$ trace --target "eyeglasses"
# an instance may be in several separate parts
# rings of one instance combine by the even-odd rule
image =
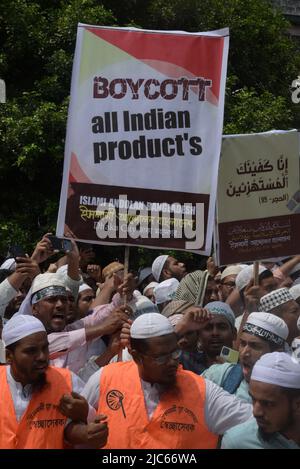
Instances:
[[[148,357],[152,359],[156,364],[161,365],[165,364],[170,360],[178,360],[181,354],[181,350],[180,349],[176,349],[176,350],[168,354],[165,354],[158,357],[154,357],[150,355],[146,354],[141,354]]]

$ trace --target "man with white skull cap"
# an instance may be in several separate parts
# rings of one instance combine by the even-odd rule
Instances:
[[[35,317],[28,315],[16,315],[4,326],[2,336],[6,346],[8,367],[0,367],[1,408],[0,415],[0,449],[64,449],[64,429],[67,422],[67,417],[82,422],[82,436],[81,443],[86,443],[87,431],[86,421],[89,413],[89,420],[94,419],[95,415],[94,411],[78,393],[82,390],[83,384],[79,378],[68,370],[49,367],[49,356],[47,335],[44,325]],[[101,438],[96,441],[101,445],[106,441],[107,431],[106,425],[101,426]],[[70,438],[69,443],[74,442]],[[79,443],[78,439],[75,443]]]
[[[249,393],[249,383],[253,367],[258,359],[264,354],[280,350],[284,350],[284,345],[288,335],[288,328],[284,321],[276,316],[269,313],[259,312],[255,312],[250,314],[246,322],[243,327],[243,331],[240,337],[239,354],[239,364],[234,364],[228,363],[213,365],[203,373],[204,377],[214,382],[230,393],[234,394],[239,398],[248,402],[252,402]]]
[[[180,262],[172,256],[164,255],[160,255],[153,261],[152,268],[152,272],[154,279],[158,282],[172,278],[176,278],[179,282],[186,274],[186,270],[184,262]]]
[[[161,312],[168,303],[174,299],[176,292],[177,289],[179,285],[179,281],[178,280],[174,278],[170,278],[170,279],[162,281],[156,287],[155,285],[154,292],[155,302],[158,307],[159,311]]]
[[[230,395],[214,384],[191,372],[178,368],[179,353],[176,335],[169,320],[159,313],[150,313],[138,317],[131,326],[130,350],[133,358],[131,362],[117,363],[106,366],[91,376],[82,393],[92,406],[109,417],[109,437],[107,445],[110,449],[119,448],[136,449],[157,448],[155,449],[215,448],[217,443],[217,435],[234,425],[236,421],[245,421],[250,417],[252,407]]]
[[[256,363],[253,369],[249,389],[253,402],[253,418],[243,424],[239,425],[225,433],[222,443],[222,449],[300,449],[300,364],[292,359],[291,355],[281,352],[274,352],[263,355]]]
[[[235,323],[237,329],[238,331],[244,320],[245,315],[238,315],[239,313],[235,300],[238,304],[243,305],[244,313],[246,316],[250,313],[259,310],[259,301],[262,296],[278,288],[278,281],[274,277],[272,272],[261,265],[259,265],[258,272],[258,285],[253,285],[254,277],[254,265],[250,265],[242,269],[236,277],[236,285],[237,289],[231,294],[227,301],[236,312],[238,316]],[[239,296],[239,301],[237,301],[237,292]]]
[[[243,266],[239,265],[230,265],[225,268],[221,274],[220,279],[219,292],[221,301],[226,301],[229,295],[235,287],[236,285],[236,278],[239,273],[243,270]]]
[[[37,276],[32,284],[31,293],[31,300],[32,314],[43,322],[48,335],[51,364],[55,366],[68,368],[76,373],[81,369],[92,355],[99,354],[103,351],[103,347],[100,342],[96,346],[96,351],[92,341],[104,335],[113,333],[121,327],[124,321],[128,319],[128,314],[124,310],[129,312],[130,308],[126,307],[116,307],[114,302],[108,305],[102,305],[95,308],[92,314],[74,322],[66,326],[67,319],[68,307],[67,291],[60,276],[53,273],[45,273]]]
[[[287,340],[287,342],[290,346],[293,340],[299,335],[299,332],[297,324],[300,314],[300,307],[291,294],[287,288],[282,288],[275,290],[268,294],[263,296],[260,300],[260,310],[263,311],[269,312],[279,317],[285,321],[287,325],[289,330],[289,334]]]
[[[95,298],[95,293],[91,286],[87,284],[83,283],[79,288],[78,296],[77,301],[77,306],[79,314],[79,318],[82,318],[93,312],[91,308],[92,303]]]

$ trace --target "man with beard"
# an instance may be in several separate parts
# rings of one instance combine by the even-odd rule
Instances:
[[[239,354],[239,364],[226,363],[213,365],[204,372],[203,376],[217,384],[227,391],[241,399],[248,402],[252,402],[249,392],[249,383],[253,367],[258,359],[264,354],[276,351],[283,351],[285,341],[288,336],[288,328],[284,321],[276,316],[269,313],[259,312],[251,313],[243,327],[243,331],[240,337]]]
[[[87,402],[76,393],[81,391],[83,383],[77,376],[66,370],[49,367],[49,356],[47,334],[44,325],[35,317],[18,315],[11,319],[3,328],[3,339],[6,345],[8,366],[0,366],[0,387],[1,391],[0,420],[0,449],[61,449],[65,448],[64,437],[64,429],[67,421],[67,417],[82,423],[75,423],[84,429],[81,440],[76,440],[75,443],[91,444],[99,447],[105,443],[107,435],[107,427],[105,423],[96,422],[86,425],[87,417],[90,410],[89,419],[94,419],[95,415],[93,409],[89,409]],[[70,438],[69,443],[74,443]],[[94,438],[88,438],[92,434]]]
[[[127,307],[114,308],[114,304],[100,306],[90,315],[66,326],[68,307],[67,292],[63,281],[55,274],[48,273],[37,276],[33,283],[31,293],[31,300],[32,314],[36,317],[43,323],[48,334],[51,364],[61,368],[68,368],[76,373],[80,369],[84,366],[90,356],[90,346],[93,340],[103,335],[109,335],[115,332],[122,327],[123,322],[127,320],[128,314],[124,311],[131,310]]]
[[[184,314],[174,314],[169,317],[170,322],[174,325],[178,340],[178,345],[181,350],[181,354],[179,360],[184,369],[191,371],[197,374],[201,374],[214,363],[218,362],[218,357],[223,346],[232,347],[232,343],[236,335],[236,331],[234,327],[234,315],[229,305],[221,302],[210,302],[204,309],[197,307],[189,306],[184,310]],[[202,325],[198,320],[199,315],[207,314],[207,321]]]
[[[168,279],[173,278],[178,279],[176,280],[181,281],[186,274],[186,268],[184,263],[179,261],[175,258],[171,256],[165,255],[160,255],[153,261],[152,268],[152,273],[154,278],[156,282],[161,282]]]
[[[223,436],[222,449],[300,449],[300,364],[294,361],[290,355],[282,352],[274,352],[262,356],[255,364],[252,373],[249,390],[253,403],[253,414],[254,418],[230,430]]]
[[[263,296],[260,300],[260,310],[263,311],[269,312],[279,317],[284,320],[287,325],[289,330],[289,334],[287,340],[288,345],[291,345],[292,341],[299,335],[299,331],[297,323],[299,319],[300,315],[300,307],[291,294],[287,288],[283,288],[272,291],[268,294]]]
[[[215,448],[217,443],[217,435],[232,427],[237,421],[241,422],[246,420],[251,416],[252,406],[225,392],[213,383],[205,380],[202,377],[178,367],[180,352],[178,348],[176,335],[171,324],[167,318],[157,313],[150,313],[139,316],[133,323],[130,332],[130,351],[134,361],[107,365],[94,374],[86,384],[82,394],[97,411],[106,414],[109,420],[109,436],[107,444],[108,448],[144,449],[149,448],[158,449]]]
[[[236,283],[235,283],[237,275],[242,271],[243,267],[244,266],[238,265],[230,265],[225,268],[221,274],[220,279],[220,284],[218,285],[219,291],[220,300],[224,302],[226,301],[230,294],[234,289],[236,287]]]
[[[205,308],[211,315],[210,319],[202,327],[199,332],[199,338],[201,346],[201,351],[203,355],[203,371],[211,366],[212,364],[217,363],[219,357],[223,346],[226,346],[232,348],[233,342],[236,338],[235,319],[234,314],[229,305],[225,303],[217,301],[206,304]]]

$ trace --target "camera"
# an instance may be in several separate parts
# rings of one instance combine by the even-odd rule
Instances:
[[[8,252],[8,257],[11,258],[22,257],[26,257],[26,253],[24,249],[21,246],[17,245],[12,245],[14,246],[10,246]]]
[[[72,244],[70,240],[68,239],[62,239],[58,238],[55,236],[50,235],[46,237],[50,240],[50,241],[54,250],[63,251],[61,252],[71,251],[72,249]]]

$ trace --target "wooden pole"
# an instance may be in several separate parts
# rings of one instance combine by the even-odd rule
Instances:
[[[126,276],[127,276],[129,268],[129,262],[130,250],[130,246],[125,246],[124,261],[124,280]],[[122,350],[124,349],[120,349],[118,353],[118,357],[117,361],[119,362],[122,361]],[[126,294],[124,297],[124,306],[128,305],[127,304],[128,299]]]
[[[259,282],[259,261],[254,261],[254,271],[253,275],[254,281],[253,285],[256,286],[258,286]]]
[[[235,344],[235,348],[238,350],[240,342],[240,337],[243,331],[244,324],[245,324],[247,320],[250,313],[249,311],[245,311],[243,315],[239,330],[238,331],[237,338]],[[253,282],[253,286],[258,286],[259,282],[259,261],[254,261],[253,270],[253,277],[254,281]]]
[[[129,260],[130,250],[130,246],[125,246],[124,261],[124,277],[128,274],[129,266]]]

